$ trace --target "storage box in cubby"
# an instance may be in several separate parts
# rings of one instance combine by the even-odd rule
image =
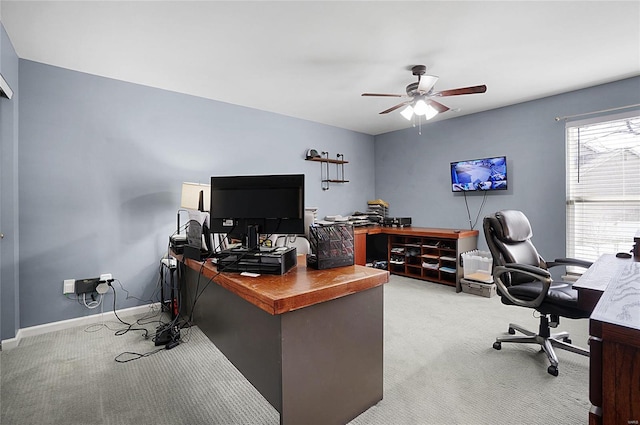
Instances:
[[[332,225],[322,226],[311,225],[309,229],[309,240],[311,248],[311,254],[307,255],[307,266],[317,269],[324,269],[352,265],[354,264],[354,246],[353,227],[351,224],[337,223]]]

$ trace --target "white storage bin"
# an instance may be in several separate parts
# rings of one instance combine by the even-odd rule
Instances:
[[[463,268],[464,279],[487,283],[493,283],[492,270],[492,257],[489,251],[485,251],[473,250],[462,254]]]
[[[462,290],[463,292],[481,296],[490,298],[496,295],[496,285],[493,283],[483,283],[462,279],[460,280]]]

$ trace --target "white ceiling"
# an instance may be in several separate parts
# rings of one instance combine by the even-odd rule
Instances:
[[[454,110],[435,118],[444,119],[500,107],[639,75],[640,71],[640,1],[446,1],[253,1],[29,1],[1,1],[0,17],[20,58],[93,74],[283,114],[374,135],[412,126],[397,111],[386,115],[377,114],[402,100],[394,98],[360,97],[363,92],[403,93],[407,84],[417,81],[408,69],[414,64],[426,64],[428,74],[439,76],[436,91],[486,83],[487,93],[438,99]]]

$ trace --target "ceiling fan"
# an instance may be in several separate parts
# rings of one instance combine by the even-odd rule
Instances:
[[[428,120],[432,118],[436,115],[451,109],[433,98],[480,93],[486,92],[486,85],[482,85],[439,91],[434,91],[434,87],[439,78],[431,75],[426,75],[426,66],[422,65],[416,65],[411,68],[412,74],[418,77],[418,82],[409,84],[406,88],[406,95],[400,94],[368,93],[363,93],[362,96],[400,97],[410,98],[409,99],[379,113],[386,114],[407,105],[407,108],[400,112],[407,120],[411,120],[414,115],[419,117],[423,116]]]

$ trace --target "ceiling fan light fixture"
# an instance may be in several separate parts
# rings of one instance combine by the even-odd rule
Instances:
[[[408,120],[411,120],[413,116],[414,110],[411,105],[408,105],[407,107],[400,112],[403,117]]]
[[[424,115],[425,121],[429,120],[442,113],[453,110],[435,99],[436,98],[483,93],[487,91],[486,85],[481,85],[465,87],[440,91],[434,91],[435,84],[438,80],[438,76],[426,75],[426,65],[416,65],[411,68],[412,74],[418,78],[418,81],[407,85],[405,90],[406,94],[374,93],[362,93],[362,96],[397,97],[409,99],[378,113],[382,115],[399,110],[404,107],[400,112],[403,117],[409,121],[414,121],[414,127],[417,121],[420,126]],[[459,109],[453,109],[454,112]]]
[[[428,109],[427,104],[423,99],[419,99],[415,104],[413,111],[416,115],[421,116],[425,115],[426,114]]]

